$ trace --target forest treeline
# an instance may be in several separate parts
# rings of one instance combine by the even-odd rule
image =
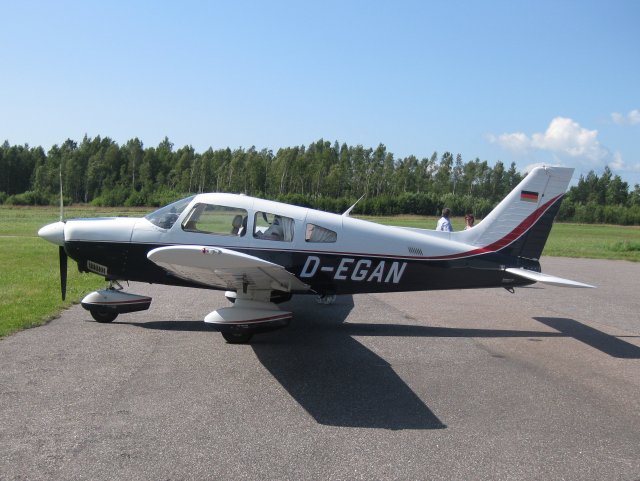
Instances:
[[[508,168],[499,160],[493,165],[479,159],[464,161],[461,156],[446,152],[439,156],[435,151],[430,157],[418,158],[412,155],[398,159],[381,144],[374,148],[335,143],[321,139],[311,145],[280,148],[275,154],[272,150],[251,148],[208,150],[199,154],[189,145],[176,150],[167,137],[157,147],[145,147],[137,137],[121,145],[107,137],[86,137],[79,143],[69,140],[46,151],[41,147],[3,144],[0,149],[0,203],[15,205],[58,205],[61,174],[65,203],[88,203],[104,206],[160,206],[192,193],[211,191],[243,193],[336,212],[343,212],[357,199],[364,195],[356,210],[362,214],[385,215],[405,214],[436,215],[445,204],[458,216],[471,211],[478,217],[486,215],[522,178],[513,162]],[[593,171],[579,178],[577,185],[571,188],[558,216],[560,220],[590,223],[609,223],[640,226],[640,186],[636,184],[633,189],[606,167],[600,177]]]

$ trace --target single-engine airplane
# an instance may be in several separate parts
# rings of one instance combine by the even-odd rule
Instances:
[[[337,294],[501,287],[510,290],[537,282],[573,287],[594,287],[586,284],[541,273],[539,259],[573,172],[571,168],[537,167],[479,223],[469,230],[455,232],[388,226],[349,217],[351,209],[341,215],[236,194],[207,193],[191,196],[161,208],[142,218],[73,219],[49,224],[38,231],[39,236],[59,246],[62,297],[66,290],[67,255],[77,262],[79,271],[100,274],[109,283],[108,288],[90,293],[80,302],[97,322],[111,322],[120,314],[148,309],[152,298],[124,292],[118,281],[132,281],[223,290],[232,304],[209,313],[203,321],[215,325],[229,343],[247,343],[254,333],[287,326],[293,314],[277,306],[295,294],[317,294],[319,302],[330,304]]]

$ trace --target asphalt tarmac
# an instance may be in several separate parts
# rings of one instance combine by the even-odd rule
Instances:
[[[155,298],[149,311],[120,316],[113,324],[98,324],[78,305],[47,325],[0,340],[0,480],[274,479],[609,480],[640,480],[640,263],[543,258],[543,271],[596,285],[597,290],[534,286],[509,293],[504,289],[342,296],[331,306],[318,305],[311,296],[299,296],[283,306],[295,312],[289,328],[255,337],[250,345],[230,345],[200,321],[208,312],[227,303],[220,292],[135,284],[126,290]]]

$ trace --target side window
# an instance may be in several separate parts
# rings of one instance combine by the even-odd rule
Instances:
[[[278,215],[264,212],[257,212],[255,215],[254,230],[253,234],[255,238],[271,240],[291,242],[293,240],[294,230],[294,220],[288,217]]]
[[[307,223],[305,233],[305,242],[328,243],[332,243],[336,242],[337,238],[336,232],[318,225]]]
[[[232,207],[210,204],[196,204],[183,222],[182,227],[184,231],[221,235],[225,235],[244,236],[246,232],[247,218],[248,214],[246,210]]]

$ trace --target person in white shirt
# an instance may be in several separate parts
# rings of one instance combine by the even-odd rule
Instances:
[[[452,232],[453,230],[452,225],[449,218],[451,212],[449,208],[445,207],[442,211],[442,217],[438,220],[436,230],[441,231]]]

